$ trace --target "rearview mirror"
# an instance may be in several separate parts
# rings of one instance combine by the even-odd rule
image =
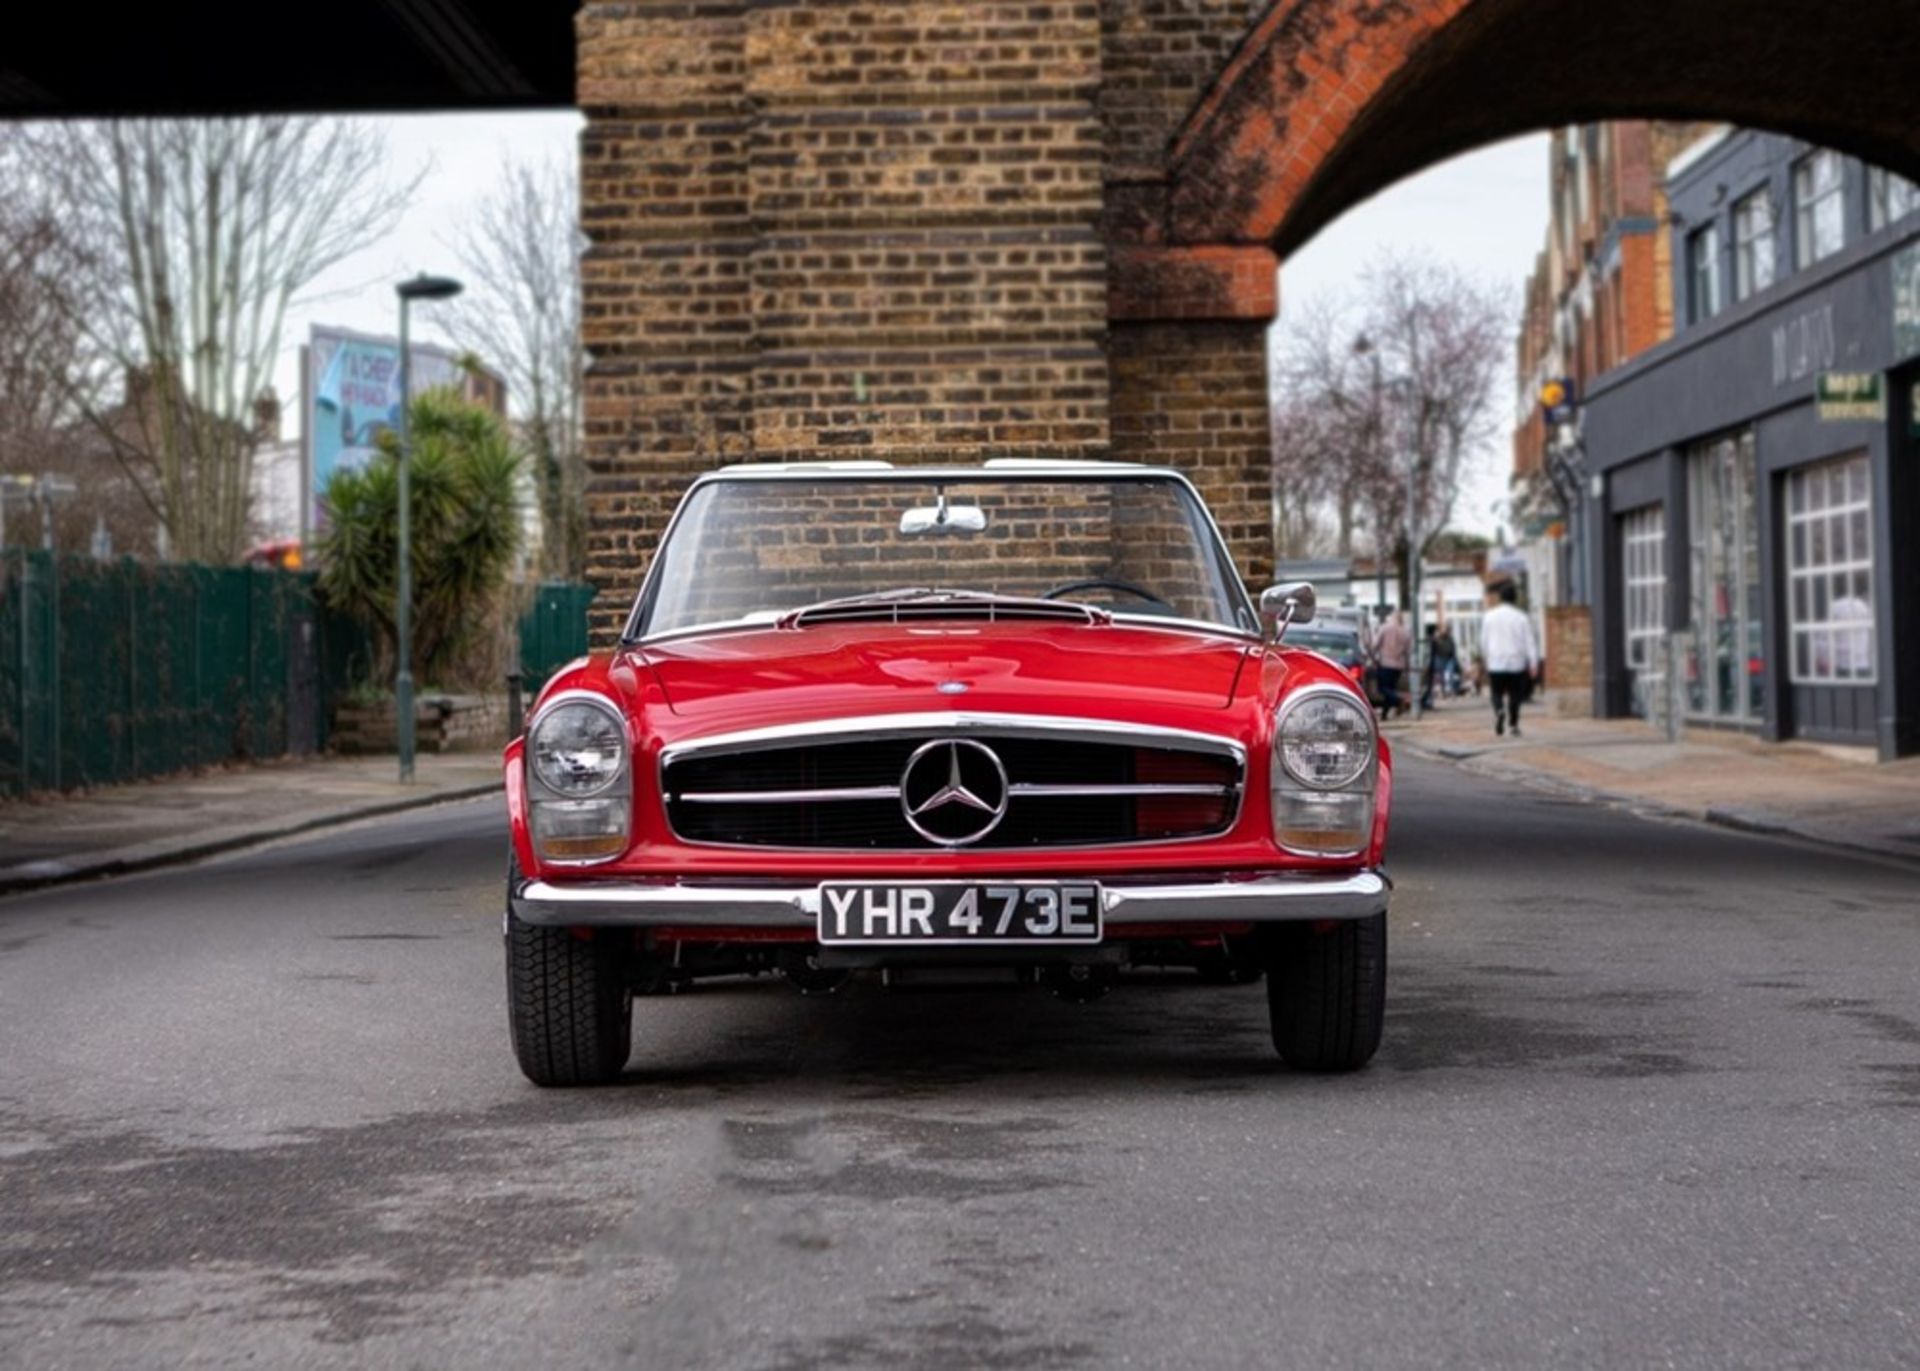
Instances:
[[[1311,623],[1315,617],[1316,597],[1313,586],[1308,581],[1277,584],[1264,592],[1260,600],[1260,611],[1263,624],[1270,625],[1272,639],[1277,642],[1291,625]]]
[[[971,535],[983,532],[987,526],[987,517],[984,509],[975,505],[949,505],[943,495],[936,506],[910,508],[902,516],[899,528],[903,536],[938,536]]]

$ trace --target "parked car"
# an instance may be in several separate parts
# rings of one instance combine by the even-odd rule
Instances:
[[[1351,1071],[1371,1059],[1382,1035],[1389,883],[1381,871],[1391,796],[1391,756],[1348,669],[1293,638],[1314,618],[1313,588],[1295,582],[1251,600],[1198,493],[1175,471],[1117,464],[995,461],[978,468],[891,468],[877,462],[727,468],[696,480],[669,526],[617,645],[558,672],[505,757],[512,844],[505,933],[511,1036],[522,1070],[543,1086],[613,1080],[630,1059],[633,997],[703,976],[777,970],[804,992],[823,993],[864,972],[896,985],[982,967],[1083,1000],[1107,991],[1128,966],[1187,964],[1220,981],[1265,977],[1273,1042],[1284,1060],[1307,1071]]]
[[[1309,626],[1292,629],[1286,637],[1288,648],[1317,652],[1342,668],[1361,690],[1365,692],[1368,676],[1368,661],[1357,630],[1324,624],[1317,620]]]

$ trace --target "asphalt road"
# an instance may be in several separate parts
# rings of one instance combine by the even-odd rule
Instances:
[[[1292,1076],[1270,1055],[1260,989],[1210,989],[1168,974],[1079,1008],[1032,991],[891,993],[868,986],[819,1002],[761,980],[639,1004],[635,1064],[620,1088],[552,1094],[523,1083],[507,1050],[498,931],[502,844],[492,803],[463,804],[185,871],[0,903],[0,1364],[8,1367],[632,1365],[645,1367],[1914,1366],[1920,1357],[1920,871],[1524,794],[1417,761],[1402,766],[1389,1038],[1373,1070],[1342,1080]]]

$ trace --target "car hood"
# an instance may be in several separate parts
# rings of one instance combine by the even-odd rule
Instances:
[[[1231,706],[1242,670],[1258,649],[1242,637],[1114,623],[1097,625],[922,623],[914,625],[831,625],[718,632],[648,645],[642,654],[674,714],[696,730],[750,728],[793,721],[902,712],[957,711],[1039,713],[1168,722],[1168,714],[1217,712]]]

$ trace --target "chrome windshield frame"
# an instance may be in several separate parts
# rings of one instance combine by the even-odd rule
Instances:
[[[756,483],[837,481],[923,483],[931,481],[970,481],[1067,484],[1077,481],[1106,484],[1122,481],[1172,482],[1184,491],[1201,522],[1194,532],[1203,539],[1241,622],[1235,623],[1109,611],[1115,623],[1185,629],[1257,640],[1260,636],[1258,612],[1226,544],[1216,519],[1195,485],[1185,474],[1172,468],[1119,463],[1037,462],[1000,465],[891,467],[853,463],[841,467],[801,463],[723,468],[701,474],[690,484],[661,535],[618,642],[623,648],[673,638],[754,627],[770,627],[792,611],[758,611],[746,617],[643,633],[642,625],[658,587],[663,557],[696,493],[711,485],[727,482]]]

